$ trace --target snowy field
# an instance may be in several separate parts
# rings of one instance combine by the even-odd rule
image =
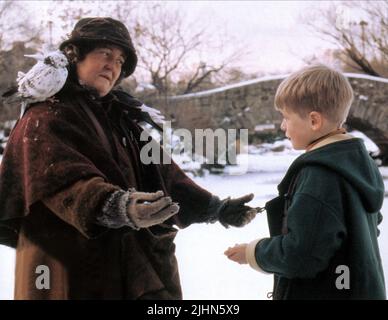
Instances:
[[[255,220],[243,228],[224,229],[220,224],[210,225],[194,225],[179,232],[176,240],[177,252],[184,297],[186,299],[267,300],[267,292],[272,292],[272,276],[260,273],[245,265],[240,265],[229,261],[223,253],[228,246],[232,246],[236,243],[243,243],[269,235],[265,213],[257,216]],[[222,197],[231,196],[238,196],[253,192],[256,197],[251,201],[252,206],[261,206],[276,194],[276,187],[284,173],[253,173],[238,177],[218,177],[213,176],[202,179],[195,179],[197,183],[218,195]],[[380,250],[382,256],[385,276],[388,277],[388,198],[386,196],[382,212],[385,218],[380,226],[381,234],[379,238]],[[388,186],[388,166],[381,169],[385,176],[386,191]]]
[[[245,265],[241,266],[228,260],[223,253],[228,247],[238,243],[248,242],[256,238],[268,236],[268,230],[265,212],[257,216],[255,220],[244,228],[232,228],[226,229],[219,224],[196,224],[179,232],[176,240],[178,264],[179,264],[184,299],[266,300],[268,292],[272,291],[272,276],[259,273]],[[284,175],[286,170],[291,163],[300,153],[291,150],[288,140],[270,145],[266,145],[262,148],[250,148],[248,156],[239,158],[240,168],[249,169],[247,173],[238,175],[239,167],[235,167],[230,171],[233,175],[208,175],[193,178],[198,184],[222,198],[229,196],[236,197],[249,193],[255,193],[255,198],[249,203],[253,206],[262,206],[277,193],[276,187]],[[13,295],[14,250],[0,245],[0,299],[12,299]],[[388,278],[388,198],[385,198],[383,214],[386,218],[381,225],[380,248],[383,259],[385,274]],[[388,187],[388,167],[381,168],[387,191]],[[375,146],[360,133],[354,134],[363,137],[369,150],[374,152]],[[272,152],[271,147],[278,147],[282,144],[286,145],[284,151],[278,152]]]

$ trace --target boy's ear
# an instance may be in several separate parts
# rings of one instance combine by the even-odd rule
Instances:
[[[322,116],[321,113],[314,111],[313,111],[309,113],[310,124],[313,131],[317,131],[321,129],[324,121]]]

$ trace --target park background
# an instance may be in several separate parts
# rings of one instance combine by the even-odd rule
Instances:
[[[124,22],[129,29],[139,56],[137,71],[123,84],[124,88],[150,105],[161,109],[168,120],[172,120],[173,130],[184,127],[199,128],[249,128],[249,147],[238,156],[238,165],[212,166],[197,158],[188,159],[184,154],[175,156],[175,160],[197,183],[222,198],[229,196],[236,197],[252,192],[256,195],[251,205],[262,206],[277,193],[276,187],[290,164],[301,152],[294,151],[279,130],[279,117],[266,111],[271,104],[278,82],[271,82],[303,66],[318,62],[330,65],[357,79],[366,79],[367,85],[376,88],[356,94],[357,109],[364,108],[369,112],[359,112],[349,120],[348,129],[355,135],[363,138],[369,151],[378,164],[387,189],[388,181],[388,108],[386,104],[388,92],[388,1],[143,1],[0,1],[0,93],[15,83],[17,71],[27,71],[35,62],[23,55],[38,51],[44,43],[56,47],[71,30],[77,20],[85,16],[111,16]],[[184,299],[265,299],[272,288],[272,277],[228,261],[222,252],[229,246],[268,235],[265,212],[244,228],[223,228],[220,224],[204,225],[193,225],[179,232],[176,241]],[[0,299],[13,299],[14,250],[0,245]],[[18,106],[0,100],[0,152],[5,147],[8,134],[19,113]],[[249,106],[229,103],[235,98],[229,89],[245,88],[253,83],[268,83],[260,93],[261,100],[256,98]],[[381,225],[380,245],[385,274],[388,275],[388,223],[386,218]],[[215,118],[211,95],[225,92],[224,101],[218,102]],[[195,118],[185,117],[176,110],[184,103],[188,108],[183,114],[201,114]],[[241,89],[236,101],[244,101],[247,90]],[[388,203],[385,197],[383,215],[388,216]],[[206,123],[209,114],[218,121]],[[369,122],[371,114],[378,114],[379,118]],[[267,114],[264,119],[256,114]]]

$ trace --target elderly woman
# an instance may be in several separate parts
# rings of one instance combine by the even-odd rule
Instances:
[[[237,199],[221,200],[200,187],[184,174],[174,162],[170,164],[143,164],[140,159],[140,150],[145,143],[140,140],[141,128],[137,123],[136,100],[113,89],[121,80],[132,74],[136,66],[137,58],[127,28],[120,22],[110,18],[84,18],[77,23],[69,38],[59,46],[69,61],[69,75],[63,88],[51,99],[30,105],[11,133],[1,165],[0,178],[0,243],[16,248],[15,299],[181,299],[181,290],[173,240],[177,231],[172,225],[182,228],[194,223],[219,221],[225,226],[241,226],[251,221],[257,211],[244,204],[252,199],[253,194]],[[41,285],[39,278],[41,270],[49,271],[49,283]]]

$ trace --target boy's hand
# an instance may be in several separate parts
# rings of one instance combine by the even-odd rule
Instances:
[[[247,244],[236,244],[233,248],[229,247],[224,253],[229,259],[236,262],[240,264],[246,264],[248,263],[246,257],[246,250]]]

